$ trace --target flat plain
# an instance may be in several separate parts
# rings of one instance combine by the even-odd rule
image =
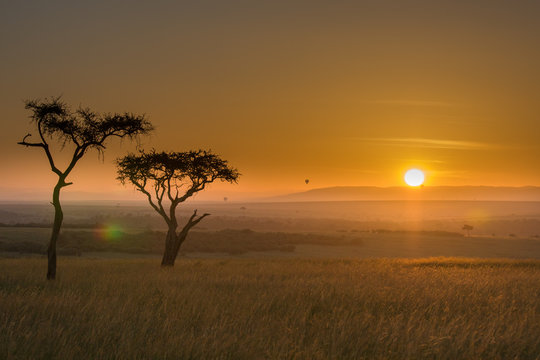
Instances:
[[[44,280],[45,259],[40,258],[0,259],[0,358],[7,359],[150,359],[278,359],[401,359],[410,358],[462,359],[538,359],[540,355],[540,261],[454,258],[406,259],[180,259],[173,269],[161,269],[158,259],[104,259],[60,258],[57,281],[51,283]]]
[[[163,223],[147,206],[115,204],[95,205],[66,204],[66,221],[59,243],[58,279],[52,283],[45,280],[46,261],[44,255],[50,231],[51,206],[47,204],[0,204],[0,359],[420,359],[540,359],[540,207],[538,202],[384,202],[205,204],[197,205],[213,215],[191,232],[173,269],[163,269],[159,266],[164,240]],[[475,226],[470,235],[461,230],[464,223]],[[180,217],[190,215],[187,208]]]

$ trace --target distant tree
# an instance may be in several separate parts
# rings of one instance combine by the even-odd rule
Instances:
[[[114,137],[131,139],[141,134],[145,134],[153,130],[152,124],[146,120],[144,116],[127,113],[121,114],[98,114],[87,108],[81,108],[73,111],[59,97],[43,100],[33,100],[25,101],[25,108],[31,111],[31,122],[35,125],[38,135],[38,141],[30,141],[31,133],[27,134],[18,144],[28,147],[37,147],[42,149],[46,155],[52,172],[56,174],[58,179],[53,191],[52,205],[54,206],[55,212],[53,227],[47,251],[48,259],[47,279],[56,279],[56,245],[63,220],[63,213],[60,201],[60,190],[64,187],[72,184],[72,182],[66,182],[67,178],[77,163],[89,150],[94,149],[101,155],[105,149],[105,143],[108,138]],[[74,150],[66,167],[62,171],[55,162],[49,144],[50,140],[60,144],[61,148],[65,149],[66,145]]]
[[[469,238],[470,234],[470,230],[471,232],[474,228],[473,226],[466,224],[465,224],[462,229],[463,230],[467,232],[467,235]]]
[[[176,213],[177,206],[195,194],[205,189],[207,185],[217,180],[236,184],[239,174],[237,170],[229,166],[227,161],[214,154],[202,150],[183,152],[157,152],[153,150],[148,153],[141,151],[137,154],[131,154],[117,160],[118,180],[123,184],[128,182],[145,195],[153,209],[162,217],[168,226],[168,230],[165,241],[165,248],[161,266],[173,266],[181,246],[188,234],[189,230],[210,214],[197,215],[197,210],[195,210],[183,227],[181,231],[177,232],[178,224]],[[164,209],[168,202],[168,210]]]

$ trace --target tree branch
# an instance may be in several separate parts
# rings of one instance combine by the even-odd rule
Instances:
[[[186,225],[186,227],[188,230],[193,227],[197,224],[204,218],[211,215],[212,214],[206,213],[202,215],[197,218],[197,211],[195,208],[194,212],[189,219]]]
[[[174,204],[175,199],[176,198],[172,196],[171,189],[171,177],[167,177],[167,193],[168,197],[172,204],[173,202]]]
[[[53,159],[48,147],[48,145],[46,142],[38,143],[32,143],[26,142],[26,138],[30,137],[31,135],[29,132],[23,139],[23,140],[17,143],[21,145],[29,147],[42,147],[45,152],[49,162],[52,171],[58,175],[58,176],[62,176],[63,175],[61,171],[56,167]],[[44,140],[43,136],[42,139]],[[41,135],[41,130],[40,133]]]
[[[84,154],[86,149],[78,146],[74,151],[73,156],[72,154],[72,159],[63,174],[66,177],[71,172],[78,161],[82,158]]]
[[[157,212],[168,222],[169,220],[165,212],[164,212],[162,206],[161,208],[159,207],[153,202],[151,194],[146,190],[145,186],[135,182],[136,181],[132,181],[135,186],[136,186],[137,190],[141,192],[146,195],[149,203],[156,212]]]
[[[167,217],[166,214],[165,210],[162,203],[164,194],[165,192],[165,188],[164,184],[155,183],[157,184],[154,186],[159,209],[160,210],[159,212],[166,220],[169,224],[172,220],[172,219]]]
[[[196,187],[197,186],[193,186],[189,189],[188,189],[184,195],[176,199],[176,200],[178,203],[183,202],[193,195],[195,193],[198,191]]]
[[[45,145],[42,143],[30,143],[26,142],[26,140],[27,138],[32,136],[31,133],[27,133],[19,143],[18,141],[18,144],[28,146],[35,146],[42,147]]]

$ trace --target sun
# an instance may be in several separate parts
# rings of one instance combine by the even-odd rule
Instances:
[[[424,172],[418,169],[411,169],[406,172],[404,176],[404,180],[409,186],[416,187],[421,185],[424,183],[425,177]]]

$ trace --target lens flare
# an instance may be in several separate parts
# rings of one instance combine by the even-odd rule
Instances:
[[[105,225],[96,230],[99,237],[103,240],[108,241],[116,241],[122,238],[123,234],[122,228],[118,225],[114,224],[107,224],[109,225]]]

